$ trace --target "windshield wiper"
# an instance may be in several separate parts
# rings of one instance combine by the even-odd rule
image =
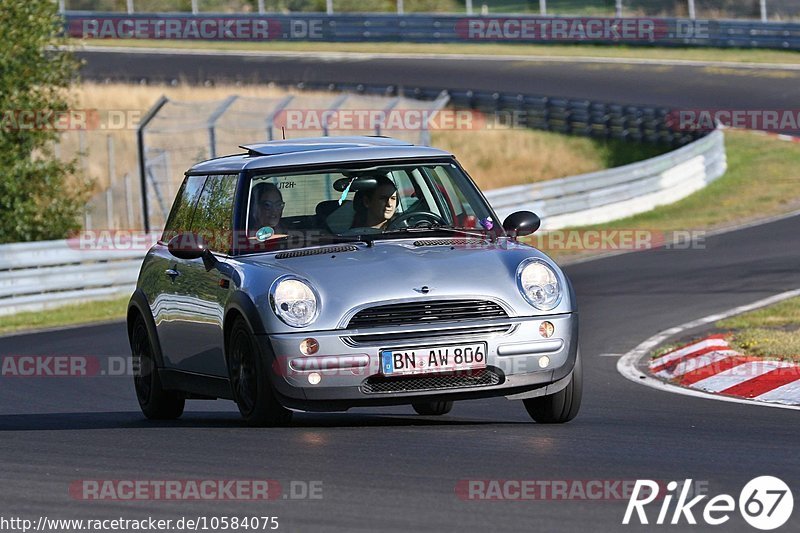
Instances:
[[[486,234],[479,233],[471,231],[471,228],[458,228],[450,226],[446,226],[435,224],[431,224],[426,226],[415,226],[390,230],[386,230],[376,235],[387,235],[409,233],[441,232],[468,236],[483,239],[487,238]]]

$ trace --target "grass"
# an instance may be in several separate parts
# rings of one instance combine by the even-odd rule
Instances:
[[[129,297],[105,301],[95,301],[61,307],[50,310],[38,312],[25,312],[3,317],[0,321],[0,334],[5,334],[27,330],[32,330],[116,320],[125,318]]]
[[[557,44],[473,43],[347,43],[271,41],[261,42],[238,42],[158,40],[114,39],[79,40],[74,38],[71,42],[74,46],[86,45],[112,47],[152,47],[161,48],[275,52],[349,52],[411,54],[458,54],[495,55],[522,55],[534,59],[538,56],[550,56],[666,60],[708,61],[738,63],[753,63],[800,64],[800,52],[783,50],[659,47],[641,46],[578,44],[569,45]]]
[[[571,229],[579,232],[597,230],[647,230],[668,233],[675,231],[704,231],[729,227],[746,222],[762,219],[800,209],[800,144],[785,142],[774,138],[745,131],[728,130],[725,134],[728,163],[728,170],[724,175],[706,187],[679,201],[641,214],[607,223]],[[607,252],[607,250],[549,250],[543,245],[543,250],[562,261]],[[540,235],[535,242],[549,242]]]
[[[725,331],[729,336],[729,341],[734,348],[748,355],[776,358],[800,362],[800,298],[793,298],[774,305],[717,322],[715,326]]]
[[[583,137],[574,137],[549,132],[526,129],[502,129],[498,130],[448,131],[433,132],[432,145],[453,152],[482,190],[486,190],[541,181],[600,170],[650,158],[666,151],[667,147],[628,143],[614,140],[605,141]]]

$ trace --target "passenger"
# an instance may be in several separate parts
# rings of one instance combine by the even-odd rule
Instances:
[[[250,227],[251,233],[255,233],[260,229],[264,227],[268,227],[272,228],[274,234],[286,234],[286,229],[281,223],[281,219],[285,205],[282,195],[275,183],[263,182],[254,186],[251,193],[252,202],[251,207],[251,223]]]
[[[377,186],[372,190],[364,191],[354,199],[355,214],[352,226],[354,228],[365,228],[386,229],[396,212],[398,198],[396,186],[388,177],[380,176],[377,180]]]

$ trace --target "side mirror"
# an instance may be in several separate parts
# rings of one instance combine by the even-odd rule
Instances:
[[[541,224],[540,218],[535,214],[529,211],[517,211],[508,216],[503,223],[504,230],[517,237],[529,235],[537,231]]]
[[[168,250],[174,256],[181,259],[191,260],[200,258],[211,252],[208,249],[206,241],[199,235],[192,233],[179,233],[170,240],[168,244]]]

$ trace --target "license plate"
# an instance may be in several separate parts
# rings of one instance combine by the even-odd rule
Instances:
[[[404,349],[381,350],[381,367],[383,375],[401,375],[446,372],[454,372],[486,368],[486,343],[473,343],[468,344],[432,347],[419,347]]]

